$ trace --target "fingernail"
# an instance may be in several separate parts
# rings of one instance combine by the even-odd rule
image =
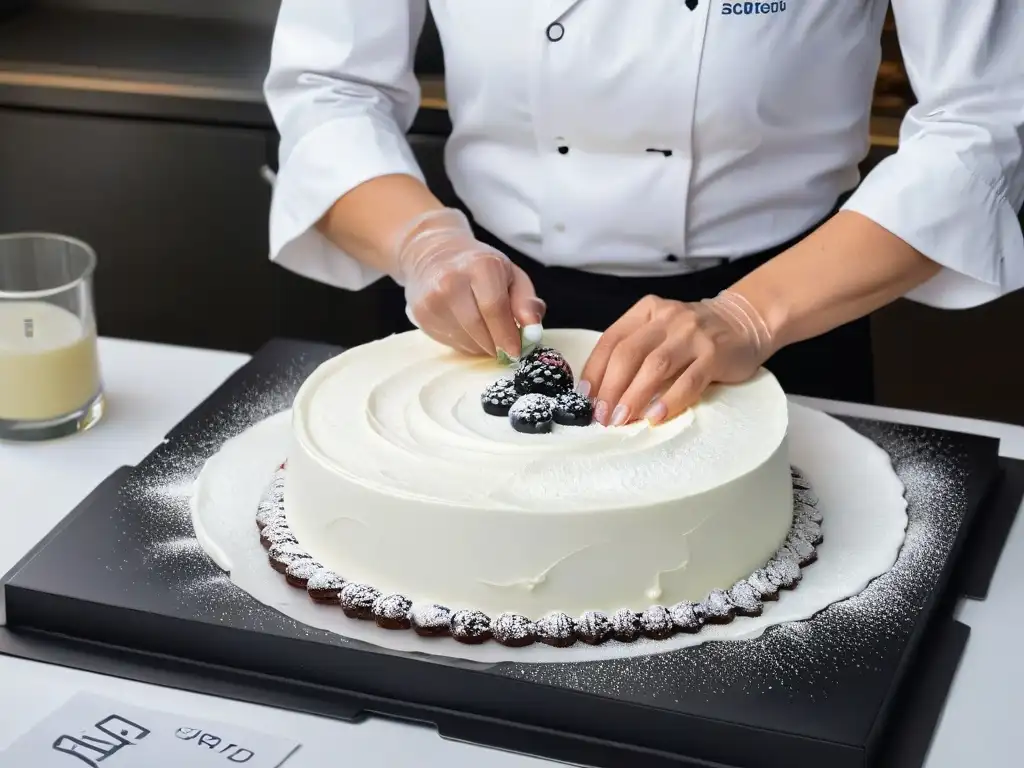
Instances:
[[[645,415],[645,420],[652,424],[657,424],[664,420],[667,414],[667,408],[663,401],[658,401],[651,406],[647,411]]]
[[[612,419],[612,426],[621,426],[626,423],[629,413],[629,409],[626,405],[618,404],[613,412]]]
[[[580,380],[577,385],[576,390],[581,396],[585,398],[589,397],[591,390],[591,385],[589,381],[584,380]]]
[[[543,336],[543,326],[539,323],[535,324],[527,325],[522,328],[522,336],[528,343],[536,344],[540,342]]]
[[[607,427],[608,409],[608,404],[603,401],[598,401],[595,406],[594,411],[594,419],[599,423]]]

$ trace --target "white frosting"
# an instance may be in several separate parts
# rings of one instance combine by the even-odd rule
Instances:
[[[587,610],[643,609],[651,603],[702,599],[711,589],[726,588],[764,564],[783,541],[791,522],[792,504],[786,436],[788,419],[786,398],[773,375],[763,370],[743,385],[713,387],[696,407],[664,425],[558,427],[546,435],[520,434],[505,419],[484,414],[479,394],[503,372],[493,361],[462,357],[415,331],[355,348],[321,365],[304,384],[295,399],[285,509],[294,534],[315,559],[348,578],[414,599],[483,610],[491,615],[509,611],[536,617],[557,609],[575,615]],[[544,343],[561,350],[578,373],[600,334],[588,331],[546,331]]]

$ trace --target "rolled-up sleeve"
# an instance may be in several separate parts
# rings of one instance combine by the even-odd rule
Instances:
[[[1018,218],[1024,196],[1024,0],[892,0],[905,64],[918,101],[902,123],[898,151],[875,167],[843,207],[868,217],[943,267],[937,276],[906,296],[923,304],[952,309],[973,307],[1024,287],[1024,238]]]
[[[411,64],[425,18],[427,0],[345,0],[337,3],[320,0],[283,0],[276,26],[270,68],[265,83],[265,96],[282,140],[270,216],[271,259],[285,268],[312,279],[354,291],[363,288],[383,276],[337,249],[314,226],[339,198],[363,182],[389,174],[406,174],[424,180],[405,136],[419,108],[420,90]]]

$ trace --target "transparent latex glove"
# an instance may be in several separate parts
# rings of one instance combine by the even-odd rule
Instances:
[[[407,311],[414,323],[434,339],[467,354],[496,356],[499,350],[514,358],[520,355],[521,336],[520,327],[535,326],[541,322],[545,308],[528,276],[502,253],[476,239],[465,214],[451,208],[432,211],[417,217],[407,224],[396,238],[392,258],[394,279],[405,288]]]
[[[672,301],[650,296],[637,303],[603,334],[583,370],[578,389],[595,401],[595,419],[605,425],[620,426],[643,418],[654,425],[678,415],[697,402],[708,385],[714,382],[737,383],[749,380],[774,350],[769,328],[755,308],[743,297],[735,292],[725,291],[714,298],[695,303]]]

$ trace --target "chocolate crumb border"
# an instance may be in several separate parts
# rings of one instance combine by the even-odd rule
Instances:
[[[641,637],[656,641],[665,640],[679,633],[697,633],[707,626],[731,623],[737,618],[761,616],[764,602],[777,600],[780,590],[794,590],[802,578],[802,571],[817,560],[817,548],[822,542],[822,515],[817,497],[807,477],[797,467],[790,467],[793,490],[793,521],[785,542],[764,566],[728,589],[715,590],[699,603],[681,602],[672,606],[652,605],[641,611],[624,608],[610,616],[601,612],[587,611],[578,620],[558,613],[536,619],[504,613],[492,619],[478,610],[419,605],[404,595],[387,595],[388,600],[378,599],[370,610],[344,611],[349,618],[375,621],[379,627],[390,630],[411,630],[434,636],[446,636],[463,643],[476,644],[493,640],[509,647],[521,647],[539,641],[557,647],[569,647],[579,641],[594,645],[611,641],[630,642]],[[272,526],[290,532],[284,511],[286,462],[280,465],[257,507],[257,527],[260,532]],[[289,564],[313,558],[296,544],[288,541],[286,561],[276,562],[280,548],[272,546],[268,552],[269,564],[283,576]],[[429,607],[429,616],[449,616],[448,626],[417,627],[416,617]],[[624,611],[631,615],[636,632],[615,631]],[[555,639],[541,631],[556,615],[561,632]],[[474,632],[469,632],[461,625],[453,626],[454,619],[473,617]],[[369,593],[380,595],[371,585],[356,584],[337,576],[343,587],[351,584]],[[409,606],[405,616],[394,616],[395,605]],[[596,623],[607,629],[596,633],[587,630]],[[507,632],[510,622],[521,630],[514,633]],[[346,607],[339,590],[336,603]],[[294,579],[289,584],[297,588],[306,588]],[[319,591],[315,599],[324,603],[324,597]]]

